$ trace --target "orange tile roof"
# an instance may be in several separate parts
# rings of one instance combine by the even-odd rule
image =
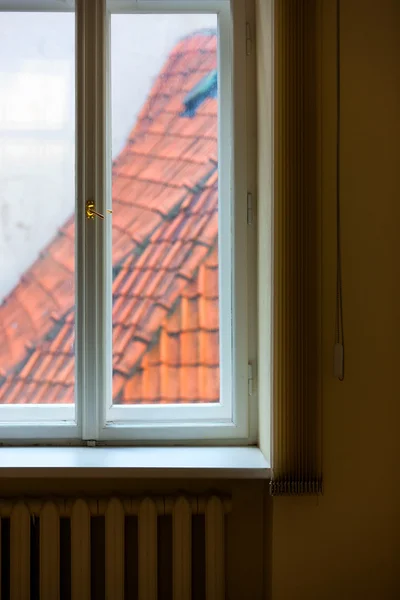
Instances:
[[[115,403],[216,402],[219,398],[218,240],[217,100],[209,97],[191,118],[181,116],[185,95],[216,66],[216,35],[212,32],[199,32],[180,41],[171,53],[147,100],[125,147],[113,163],[113,206],[112,229],[113,285],[113,396]],[[74,223],[71,217],[0,306],[0,403],[50,403],[73,402],[74,372]]]

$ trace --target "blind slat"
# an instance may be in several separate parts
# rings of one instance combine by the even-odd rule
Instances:
[[[274,233],[275,237],[274,260],[274,337],[273,472],[270,490],[272,495],[320,493],[322,487],[321,470],[319,360],[319,304],[320,268],[318,188],[318,114],[317,26],[318,6],[317,0],[278,0],[275,5],[275,78],[274,119],[275,123],[274,146],[275,163],[274,192]]]

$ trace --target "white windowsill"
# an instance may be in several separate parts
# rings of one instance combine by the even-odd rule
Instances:
[[[259,448],[251,447],[212,447],[184,447],[172,447],[110,448],[98,447],[94,448],[80,447],[57,448],[51,447],[39,448],[23,447],[0,448],[0,477],[13,478],[22,477],[61,478],[94,478],[98,477],[121,478],[183,478],[250,479],[267,479],[270,475],[270,467]]]

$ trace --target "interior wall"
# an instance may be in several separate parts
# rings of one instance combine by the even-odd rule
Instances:
[[[345,341],[345,379],[342,383],[333,378],[332,367],[335,314],[335,123],[336,115],[335,52],[336,0],[322,0],[322,165],[322,212],[323,426],[323,447],[324,495],[320,498],[274,498],[273,505],[272,560],[272,600],[321,599],[392,599],[400,597],[400,436],[400,391],[399,386],[400,350],[400,0],[341,0],[341,85],[342,91],[341,182],[343,285]]]

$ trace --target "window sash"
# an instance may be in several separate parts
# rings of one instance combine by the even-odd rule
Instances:
[[[220,403],[216,405],[142,405],[122,406],[110,404],[112,382],[109,381],[108,394],[103,398],[101,420],[101,437],[109,437],[113,426],[108,423],[117,423],[120,434],[122,426],[128,438],[135,434],[131,430],[136,427],[138,435],[154,435],[154,426],[158,423],[167,426],[191,423],[192,435],[197,436],[195,431],[197,427],[204,428],[205,424],[218,422],[229,427],[234,420],[232,390],[233,357],[232,352],[232,330],[229,316],[232,312],[232,294],[220,293],[220,343],[222,350],[220,357]],[[218,12],[218,38],[219,54],[218,58],[219,88],[219,100],[224,98],[224,107],[220,102],[218,119],[219,127],[218,137],[219,155],[219,197],[229,199],[226,203],[219,202],[219,291],[230,289],[230,275],[232,271],[231,236],[230,225],[232,221],[230,190],[230,167],[229,152],[220,151],[232,136],[232,85],[230,69],[222,69],[221,64],[232,64],[231,51],[231,32],[229,11],[222,4],[206,2],[208,9],[204,11],[204,3],[194,2],[187,3],[179,2],[179,12],[198,13],[200,4],[204,12]],[[129,10],[125,8],[124,12],[137,13],[163,13],[174,12],[175,2],[170,9],[170,3],[163,2],[161,9],[154,10],[154,0],[150,2],[141,2],[139,10],[131,1]],[[108,336],[112,334],[110,326],[112,321],[111,306],[107,305],[108,313],[103,324],[109,329]],[[110,263],[111,243],[109,235],[107,273],[111,272]],[[111,1],[107,5],[112,8],[119,3]],[[109,351],[107,358],[110,364],[112,357]],[[106,373],[113,372],[110,365]],[[111,288],[106,297],[111,298]],[[147,422],[149,431],[145,432]],[[183,429],[182,435],[188,435]],[[110,68],[105,69],[110,74]]]
[[[16,439],[19,443],[31,440],[53,440],[58,442],[77,439],[81,439],[81,421],[78,414],[78,404],[59,404],[55,405],[45,404],[8,404],[0,405],[0,438],[3,443],[12,442]],[[62,5],[51,0],[40,1],[34,0],[13,0],[8,1],[0,0],[0,12],[74,12],[73,3],[68,0]],[[78,304],[79,300],[78,283],[80,278],[77,267],[78,261],[75,252],[75,305],[76,327],[78,320]],[[75,28],[75,60],[78,61],[78,32]],[[78,92],[78,73],[76,68],[75,91]],[[79,211],[78,203],[75,201],[75,212],[77,216]],[[77,133],[75,130],[75,145],[77,148],[78,138]],[[75,376],[75,395],[77,395],[77,387],[78,383]],[[75,370],[77,370],[77,355],[75,361]],[[75,234],[75,244],[79,243]],[[76,226],[79,227],[78,220],[76,217]],[[76,124],[80,124],[78,118]]]
[[[38,413],[37,421],[17,430],[20,421],[0,426],[3,438],[30,437],[30,427],[34,428],[36,438],[58,437],[58,424],[62,424],[59,435],[86,440],[213,439],[237,438],[244,441],[248,435],[247,342],[247,252],[246,117],[246,95],[243,84],[246,72],[245,31],[245,0],[191,1],[184,0],[168,1],[147,0],[138,2],[115,0],[106,4],[106,0],[77,0],[75,4],[76,16],[76,86],[77,100],[76,153],[76,364],[75,393],[76,422],[70,420],[71,406],[63,414],[60,407],[46,405],[46,413]],[[102,223],[85,219],[85,204],[88,199],[95,199],[97,210],[105,215],[111,196],[110,102],[109,61],[109,8],[114,12],[219,12],[220,64],[232,64],[233,82],[228,69],[220,69],[222,98],[234,99],[231,106],[224,105],[219,111],[219,148],[220,198],[234,193],[227,212],[219,222],[219,240],[231,239],[232,253],[227,254],[220,240],[219,251],[226,268],[220,268],[220,336],[223,352],[220,365],[221,383],[221,405],[117,406],[109,407],[112,396],[112,298],[111,263],[111,220]],[[46,2],[20,2],[19,10],[55,10],[53,4],[49,9]],[[232,155],[223,148],[232,136]],[[64,11],[73,9],[70,3],[62,6]],[[221,292],[232,287],[231,295]],[[48,425],[52,413],[56,421]],[[32,413],[39,405],[29,408]]]
[[[107,406],[107,397],[103,401],[101,421],[100,439],[121,438],[158,439],[172,435],[175,439],[211,437],[246,437],[248,428],[247,349],[247,288],[245,284],[247,268],[246,208],[246,130],[245,123],[246,99],[243,87],[245,73],[244,2],[234,2],[231,16],[229,3],[209,2],[158,2],[156,11],[154,0],[139,3],[110,1],[108,6],[122,5],[125,13],[130,4],[130,12],[199,12],[200,7],[204,12],[217,11],[219,19],[219,63],[231,65],[231,69],[218,68],[221,75],[219,98],[227,103],[219,109],[219,197],[231,199],[225,206],[220,202],[219,215],[220,299],[220,338],[222,350],[220,363],[221,383],[220,405],[151,406]],[[230,139],[234,140],[232,147],[232,156],[223,148],[229,146]],[[232,82],[231,71],[238,75]],[[107,323],[112,322],[110,311]],[[231,294],[222,292],[230,288]],[[185,426],[190,423],[190,432]],[[103,323],[106,327],[107,315]],[[230,161],[233,166],[230,174]],[[173,433],[166,430],[172,427]],[[232,251],[226,251],[231,245]],[[235,40],[233,45],[232,32]]]

